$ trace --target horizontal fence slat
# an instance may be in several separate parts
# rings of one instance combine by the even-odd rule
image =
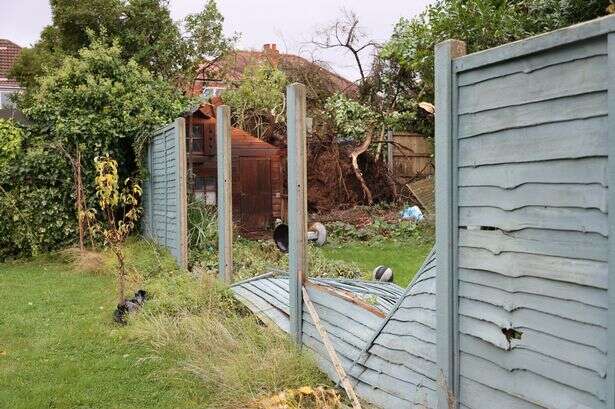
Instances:
[[[491,207],[459,207],[459,226],[488,226],[507,231],[512,231],[530,228],[598,233],[606,237],[608,233],[608,227],[607,216],[601,211],[592,209],[560,208],[532,206],[509,211]]]
[[[606,90],[607,69],[606,64],[606,55],[599,55],[550,66],[530,72],[521,72],[485,81],[469,86],[460,86],[459,91],[459,114],[473,113],[495,108],[499,108],[594,92]]]
[[[495,186],[503,188],[512,188],[529,183],[572,184],[599,184],[606,187],[608,183],[606,171],[607,165],[607,158],[603,156],[577,159],[549,160],[545,161],[508,163],[461,167],[459,171],[459,186]]]
[[[459,115],[458,133],[460,138],[475,136],[507,129],[526,127],[543,124],[602,116],[607,115],[607,101],[606,92],[596,92],[588,94],[545,101],[484,111],[477,113]]]

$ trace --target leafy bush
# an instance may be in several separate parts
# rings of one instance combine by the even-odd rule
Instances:
[[[0,163],[0,235],[0,260],[12,257],[29,256],[63,247],[75,239],[75,212],[72,206],[72,191],[70,167],[60,153],[43,145],[39,136],[31,132],[24,132],[15,125],[4,121],[0,126],[0,145],[6,143]]]
[[[6,166],[10,162],[15,160],[20,150],[24,137],[24,131],[12,121],[10,120],[0,118],[0,169]]]

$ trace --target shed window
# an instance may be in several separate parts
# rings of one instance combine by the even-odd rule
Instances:
[[[205,201],[206,204],[211,205],[216,205],[216,178],[213,176],[196,176],[194,186],[194,191],[195,197]]]
[[[190,147],[190,151],[194,153],[203,153],[204,148],[203,131],[203,126],[199,124],[195,124],[197,125],[192,125],[192,130],[191,135],[186,136],[187,145]]]

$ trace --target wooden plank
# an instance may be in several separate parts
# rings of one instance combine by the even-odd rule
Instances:
[[[607,261],[607,239],[599,234],[568,231],[563,231],[528,229],[512,232],[504,232],[500,230],[481,230],[459,229],[459,246],[487,249],[496,255],[504,252],[515,252],[600,261]]]
[[[287,87],[287,127],[288,135],[287,139],[288,173],[289,260],[289,298],[291,332],[295,341],[300,345],[302,340],[302,292],[303,282],[308,273],[307,266],[306,242],[307,238],[307,181],[306,158],[306,90],[303,84],[294,83]]]
[[[387,148],[387,168],[390,174],[393,175],[394,165],[394,158],[393,133],[390,129],[386,134]]]
[[[455,40],[448,40],[435,46],[435,102],[436,108],[435,133],[436,145],[435,149],[436,163],[436,244],[439,272],[437,279],[437,362],[442,374],[444,387],[439,391],[438,409],[448,409],[448,388],[456,390],[458,369],[455,360],[457,346],[455,342],[456,313],[454,260],[455,256],[455,206],[456,174],[457,166],[455,140],[456,114],[454,104],[457,86],[452,64],[452,60],[466,54],[465,43]]]
[[[277,297],[265,288],[261,287],[258,282],[249,282],[242,285],[242,288],[248,290],[273,306],[287,314],[289,314],[288,304],[284,301],[280,301]]]
[[[403,408],[413,404],[412,402],[400,397],[398,391],[387,391],[387,388],[381,389],[354,377],[354,385],[356,389],[365,400],[378,405],[384,408]],[[304,341],[306,346],[314,352],[314,357],[320,367],[332,380],[337,381],[337,376],[332,364],[327,358],[322,343],[314,338],[304,335]],[[341,358],[344,365],[349,365],[345,359]]]
[[[289,332],[289,324],[288,315],[273,306],[250,291],[240,286],[238,287],[232,287],[232,290],[235,294],[254,314],[265,322],[273,323],[285,332]]]
[[[230,107],[225,105],[217,106],[216,119],[217,179],[218,187],[217,202],[218,224],[218,251],[219,267],[218,276],[220,280],[228,284],[232,282],[233,278],[233,270],[232,249],[233,245],[232,228],[233,223],[232,218],[232,171],[231,138]]]
[[[545,67],[529,73],[520,72],[484,81],[470,86],[460,87],[459,93],[460,103],[459,114],[473,113],[485,110],[524,104],[605,90],[607,74],[605,55],[599,55]]]
[[[526,401],[548,408],[587,408],[606,409],[605,403],[592,395],[547,379],[528,371],[516,371],[510,372],[479,357],[462,352],[460,357],[463,371],[461,375],[497,390],[503,391]]]
[[[519,399],[502,391],[492,388],[462,376],[460,381],[462,393],[459,399],[462,404],[466,404],[468,408],[477,409],[491,409],[495,408],[518,409],[544,409],[544,407],[536,405],[530,402]]]
[[[385,373],[394,378],[396,378],[416,386],[420,385],[432,392],[436,392],[437,388],[436,381],[416,371],[410,369],[404,365],[399,363],[393,363],[383,359],[375,355],[370,355],[364,365],[377,373]],[[377,380],[374,382],[377,387],[381,381]]]
[[[505,350],[510,350],[510,346],[515,344],[516,340],[507,341],[501,329],[514,329],[522,331],[526,329],[534,329],[582,345],[593,347],[606,354],[607,344],[606,330],[600,327],[565,319],[529,309],[518,309],[510,312],[489,304],[460,297],[459,304],[460,315],[473,318],[485,322],[492,323],[500,329],[500,337],[501,341],[493,344]]]
[[[601,400],[605,400],[606,396],[604,385],[604,379],[594,372],[563,361],[551,358],[529,350],[516,348],[509,351],[504,351],[474,337],[463,334],[460,338],[460,347],[462,351],[484,359],[510,372],[517,371],[529,371],[543,377],[591,394]]]
[[[589,324],[599,326],[606,329],[607,321],[607,310],[602,308],[591,306],[574,301],[568,300],[562,300],[557,298],[519,292],[514,293],[510,293],[502,289],[487,286],[475,283],[460,281],[459,292],[460,297],[483,302],[499,307],[508,312],[514,311],[520,309],[529,309],[550,314],[558,317]]]
[[[459,115],[459,138],[466,138],[508,129],[527,127],[550,123],[597,117],[607,115],[607,96],[605,91],[576,96],[560,98],[558,99],[496,109],[469,114]]]
[[[439,378],[439,371],[435,362],[436,357],[432,356],[428,357],[424,356],[416,356],[404,350],[396,350],[388,348],[376,343],[370,349],[370,356],[377,356],[389,362],[401,364],[409,369],[425,376],[437,382]]]
[[[607,189],[600,185],[558,184],[534,183],[525,184],[513,189],[505,189],[498,187],[487,186],[465,187],[459,187],[459,206],[482,206],[495,207],[505,210],[513,210],[528,206],[539,206],[562,207],[589,209],[597,209],[606,214],[607,208]]]
[[[492,271],[510,277],[530,276],[605,289],[607,288],[608,274],[608,268],[606,263],[595,261],[520,253],[503,253],[496,255],[487,250],[467,247],[461,247],[459,251],[459,266],[462,268]]]
[[[463,139],[459,142],[460,152],[460,166],[477,166],[495,164],[565,159],[576,159],[585,157],[606,156],[607,138],[606,129],[607,117],[600,116],[593,118],[551,123],[528,127],[510,129],[482,135],[477,137]],[[572,169],[564,172],[569,173]]]
[[[378,328],[383,319],[380,315],[375,315],[370,311],[366,310],[360,306],[330,293],[321,291],[318,287],[308,286],[307,288],[311,298],[317,305],[326,307],[341,314],[349,320],[359,323],[364,326],[373,330]]]
[[[329,286],[312,283],[306,280],[305,285],[310,287],[322,293],[327,293],[344,301],[356,305],[362,309],[371,313],[375,315],[380,318],[384,318],[386,314],[375,306],[367,302],[363,299],[357,296],[352,292],[333,288]]]
[[[494,78],[501,77],[516,73],[530,73],[548,67],[572,61],[580,60],[599,55],[606,55],[607,52],[604,38],[600,37],[598,38],[593,38],[575,43],[574,47],[563,47],[547,50],[543,52],[526,56],[524,58],[500,61],[495,64],[468,71],[464,71],[460,73],[458,82],[460,87],[474,84]]]
[[[329,332],[328,329],[323,326],[323,328],[329,337],[330,342],[333,348],[338,355],[347,359],[352,360],[359,356],[360,352],[360,349],[345,340],[338,337],[334,334]],[[303,328],[303,333],[315,339],[321,340],[320,333],[311,319],[308,321],[304,319]],[[309,316],[309,312],[306,310],[305,315]]]
[[[349,331],[344,327],[338,326],[324,320],[323,325],[325,329],[335,343],[342,343],[347,344],[353,348],[352,352],[347,353],[343,353],[343,355],[349,357],[350,359],[354,359],[358,357],[362,348],[364,347],[366,341],[363,339],[362,334],[356,334]],[[309,335],[318,337],[318,333],[308,312],[304,310],[303,323],[304,333],[311,334]]]
[[[615,16],[607,16],[605,17],[582,23],[532,37],[468,55],[455,61],[455,69],[460,72],[465,71],[492,64],[525,56],[585,40],[600,36],[615,30]]]
[[[532,162],[509,163],[466,167],[459,168],[459,186],[497,186],[503,188],[514,188],[527,183],[557,183],[580,184],[598,184],[602,186],[608,186],[607,173],[607,157],[589,157],[591,158],[555,160]],[[602,146],[606,148],[606,138],[603,139]],[[483,161],[476,154],[475,159]],[[558,150],[559,144],[553,149]],[[523,160],[527,160],[527,153]],[[576,138],[585,140],[584,138]]]
[[[459,226],[488,226],[507,231],[514,231],[528,228],[558,230],[566,230],[582,232],[598,233],[606,237],[608,233],[608,227],[607,216],[599,210],[588,210],[572,208],[527,207],[511,211],[490,207],[459,207]]]
[[[436,310],[436,298],[435,294],[414,294],[405,298],[401,305],[402,308],[422,308],[430,310]]]
[[[331,342],[327,333],[321,324],[320,319],[305,287],[302,285],[302,291],[303,299],[311,317],[320,335],[322,343],[323,343],[340,381],[352,403],[353,409],[361,409],[361,405],[353,387]]]
[[[436,311],[415,308],[411,309],[400,308],[396,312],[395,316],[393,318],[399,321],[408,322],[416,322],[428,326],[437,330],[436,324],[437,322]],[[440,307],[438,304],[438,310]]]
[[[608,179],[611,186],[615,186],[615,143],[612,143],[615,139],[615,32],[610,32],[607,39],[608,45],[608,70],[609,74],[608,83],[608,139],[611,143],[608,146]],[[609,245],[608,258],[609,262],[608,299],[608,335],[611,340],[615,339],[615,239],[609,241]],[[608,407],[615,407],[615,350],[613,350],[613,342],[610,343],[611,347],[608,354],[607,395]],[[610,238],[615,238],[615,211],[611,211],[608,216],[609,234]],[[609,201],[612,207],[615,203],[615,188],[609,188]]]
[[[523,293],[534,294],[574,301],[601,308],[607,308],[607,296],[604,290],[592,287],[571,284],[566,282],[556,281],[548,279],[526,276],[518,277],[505,275],[494,272],[459,268],[459,279],[464,281],[503,289],[510,293]]]
[[[433,328],[416,322],[402,322],[391,318],[381,332],[383,333],[400,336],[411,335],[425,342],[436,344],[436,334]]]

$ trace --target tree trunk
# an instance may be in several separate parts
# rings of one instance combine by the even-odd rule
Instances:
[[[352,160],[352,164],[355,175],[360,183],[365,196],[370,207],[373,203],[372,194],[365,181],[362,173],[358,165],[358,156],[365,152],[368,148],[371,142],[372,137],[371,133],[367,133],[366,139],[363,142],[363,143],[353,150],[350,154]]]

